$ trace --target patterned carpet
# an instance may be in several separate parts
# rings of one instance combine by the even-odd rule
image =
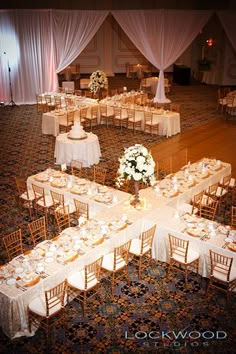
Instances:
[[[110,353],[114,354],[130,353],[236,353],[236,337],[235,324],[236,314],[233,296],[227,304],[225,295],[212,290],[207,298],[204,293],[207,281],[198,275],[191,274],[189,278],[189,287],[185,289],[182,274],[173,272],[167,281],[166,276],[166,264],[154,261],[152,266],[144,272],[142,280],[138,281],[136,269],[130,264],[129,271],[131,282],[129,287],[125,281],[120,282],[115,291],[116,297],[112,302],[109,283],[106,279],[102,282],[103,302],[94,299],[89,307],[87,317],[83,317],[80,305],[77,301],[72,301],[67,307],[67,325],[65,329],[57,328],[51,335],[51,347],[47,347],[41,330],[37,331],[35,336],[28,338],[22,337],[11,341],[0,331],[0,352],[9,354],[44,353]],[[1,120],[0,145],[1,162],[0,211],[0,234],[6,234],[21,226],[25,238],[27,238],[27,224],[30,220],[27,212],[20,213],[16,203],[14,176],[27,176],[50,167],[55,167],[53,155],[55,138],[41,134],[41,114],[37,113],[35,104],[13,107],[1,107],[0,122]],[[171,100],[181,103],[181,128],[182,132],[222,117],[215,113],[216,101],[216,88],[203,85],[173,86]],[[166,138],[162,137],[151,138],[148,134],[139,133],[135,135],[130,131],[120,133],[119,129],[99,126],[92,131],[99,136],[102,154],[101,164],[109,169],[108,183],[113,186],[118,164],[117,158],[123,153],[124,147],[140,142],[149,148]],[[129,88],[137,84],[137,80],[123,81],[117,87],[127,86]],[[217,331],[224,331],[228,336],[224,339],[216,339]],[[5,252],[0,244],[0,264],[5,262]],[[85,169],[85,176],[91,179],[91,169]],[[180,333],[178,339],[173,338]],[[160,333],[164,334],[159,338]]]

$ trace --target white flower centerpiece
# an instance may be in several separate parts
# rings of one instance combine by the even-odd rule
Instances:
[[[132,146],[125,149],[124,154],[119,160],[120,164],[118,171],[117,185],[121,187],[125,181],[130,180],[134,181],[135,191],[135,197],[132,203],[135,207],[139,202],[139,183],[142,182],[146,184],[154,184],[155,180],[155,176],[154,171],[155,167],[155,163],[151,154],[147,149],[147,148],[140,144],[136,144]]]
[[[98,70],[91,74],[90,79],[89,87],[91,92],[96,93],[100,92],[102,89],[107,90],[108,88],[108,80],[106,75],[104,71]]]

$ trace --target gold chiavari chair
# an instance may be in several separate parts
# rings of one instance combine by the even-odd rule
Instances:
[[[115,127],[117,125],[122,130],[123,127],[127,128],[128,124],[128,116],[126,110],[122,110],[122,108],[120,107],[115,107],[117,106],[113,107],[114,113],[113,123]]]
[[[39,243],[47,239],[47,232],[46,225],[45,216],[44,216],[40,218],[36,220],[35,220],[28,224],[28,226],[32,242],[34,247]]]
[[[153,112],[148,111],[144,111],[144,132],[148,132],[151,133],[152,136],[155,131],[157,135],[159,132],[159,123],[155,121],[154,117],[153,116]]]
[[[205,200],[204,197],[200,205],[199,216],[213,221],[214,220],[215,220],[216,213],[218,206],[219,202],[215,199],[212,198],[208,196]]]
[[[49,111],[54,110],[56,106],[56,105],[55,101],[54,96],[49,95],[45,95],[46,104],[48,112]]]
[[[134,135],[136,131],[136,129],[137,129],[141,130],[142,120],[142,118],[137,115],[134,109],[128,109],[128,127],[130,127],[131,125]]]
[[[98,116],[99,112],[98,110],[99,106],[97,105],[93,105],[95,106],[91,106],[91,108],[90,113],[88,110],[85,118],[85,125],[88,125],[91,131],[92,131],[93,124],[96,125],[98,124]]]
[[[231,228],[235,230],[236,230],[236,206],[231,206]]]
[[[34,210],[34,202],[35,198],[34,194],[32,190],[28,189],[26,181],[18,177],[14,177],[16,184],[18,193],[17,198],[19,202],[20,208],[25,207],[29,210],[30,216],[31,218]]]
[[[137,264],[138,268],[138,274],[139,280],[141,277],[141,272],[144,267],[147,269],[148,265],[149,266],[152,259],[152,247],[154,235],[155,235],[156,225],[154,225],[154,226],[147,230],[141,233],[140,238],[135,238],[131,240],[131,246],[130,244],[129,254],[132,258],[133,259],[129,262],[132,264],[132,263]]]
[[[7,253],[8,261],[10,262],[12,259],[21,254],[24,252],[22,238],[22,233],[21,229],[18,229],[18,230],[2,237],[2,241]]]
[[[177,237],[173,235],[169,234],[169,243],[170,261],[168,269],[168,275],[173,266],[177,270],[184,272],[185,278],[185,284],[187,287],[188,279],[188,269],[193,270],[197,273],[198,273],[199,261],[199,253],[194,250],[190,247],[189,246],[189,241]]]
[[[100,104],[100,120],[101,124],[104,122],[108,128],[109,123],[112,123],[113,121],[114,115],[111,111],[111,113],[108,113],[108,106],[105,104]]]
[[[70,227],[71,222],[70,220],[69,205],[63,205],[65,206],[60,206],[56,208],[54,214],[55,212],[55,218],[59,233],[60,233],[66,228]]]
[[[61,129],[61,128],[67,132],[69,132],[69,131],[73,125],[74,123],[74,119],[75,111],[67,111],[64,117],[63,115],[59,121],[59,129]]]
[[[99,183],[103,185],[105,184],[106,177],[107,171],[107,169],[98,165],[94,165],[93,172],[93,181],[97,183]]]
[[[81,107],[80,110],[80,122],[81,124],[85,123],[87,112],[88,108],[86,107]]]
[[[47,112],[47,103],[45,99],[45,96],[37,93],[35,94],[36,98],[37,110],[39,112]]]
[[[129,239],[129,241],[125,243],[120,246],[114,248],[114,251],[104,255],[103,258],[102,265],[102,269],[110,275],[111,279],[112,294],[112,298],[114,298],[114,289],[116,281],[121,278],[125,276],[129,284],[128,265],[128,261],[130,245],[131,241]]]
[[[89,220],[89,204],[76,199],[74,199],[75,211],[75,215],[77,220],[82,216]]]
[[[69,276],[67,280],[68,282],[68,297],[76,297],[81,303],[84,315],[86,314],[87,308],[87,301],[91,298],[97,295],[102,299],[101,292],[100,276],[101,274],[101,267],[103,256],[94,261],[89,264],[85,265],[81,271],[76,271]]]
[[[65,280],[52,288],[45,290],[43,295],[37,297],[29,303],[28,308],[28,314],[29,332],[33,331],[32,330],[32,326],[41,327],[46,333],[46,338],[47,346],[49,343],[49,336],[51,328],[57,326],[61,326],[65,324],[65,310],[67,294],[67,281]]]
[[[46,194],[44,188],[34,184],[32,184],[32,188],[35,196],[35,203],[36,213],[37,215],[39,211],[42,210],[45,216],[46,220],[46,224],[48,224],[48,216],[51,211],[53,211],[53,202],[51,196]]]
[[[236,273],[235,268],[232,268],[233,258],[213,251],[214,250],[210,250],[210,279],[207,288],[206,293],[209,293],[208,292],[211,287],[217,288],[216,289],[225,291],[227,295],[227,299],[229,298],[230,292],[232,292],[236,287]]]

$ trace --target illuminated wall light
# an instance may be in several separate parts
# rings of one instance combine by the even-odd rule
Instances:
[[[206,42],[208,46],[208,47],[212,47],[214,44],[214,42],[213,38],[210,38],[206,40]]]

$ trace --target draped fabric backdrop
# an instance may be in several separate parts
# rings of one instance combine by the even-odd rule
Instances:
[[[0,10],[0,101],[10,102],[10,77],[12,84],[13,99],[17,104],[28,103],[35,103],[35,92],[55,91],[58,85],[57,74],[75,60],[91,40],[110,11],[62,10]],[[114,17],[132,41],[144,56],[156,67],[160,70],[158,84],[155,98],[155,102],[168,102],[164,89],[164,70],[178,59],[194,39],[198,32],[205,24],[213,11],[177,10],[121,10],[112,12]],[[218,14],[226,32],[234,48],[236,48],[236,36],[235,13],[220,11]]]
[[[231,44],[235,51],[236,49],[236,14],[235,12],[223,11],[218,11],[217,14],[220,20],[228,38],[231,43]]]
[[[154,66],[160,70],[156,94],[153,101],[163,103],[171,101],[165,96],[164,81],[164,70],[169,66],[175,62],[191,43],[197,35],[199,31],[206,23],[213,11],[205,11],[153,10],[131,10],[127,11],[120,10],[111,12],[119,24],[131,40],[139,50]]]
[[[10,102],[9,71],[9,66],[12,84],[13,98],[16,104],[29,103],[35,103],[35,92],[56,91],[58,84],[57,73],[61,71],[75,59],[87,45],[95,34],[109,12],[107,11],[82,11],[38,10],[2,10],[0,13],[0,100]]]

